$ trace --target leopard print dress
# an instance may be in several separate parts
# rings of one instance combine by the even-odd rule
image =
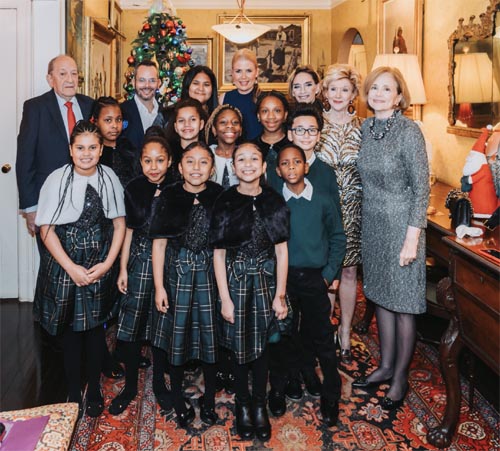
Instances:
[[[324,125],[316,151],[317,157],[335,170],[339,191],[343,224],[347,240],[346,254],[343,263],[344,267],[354,266],[361,263],[361,212],[362,190],[361,179],[357,167],[357,162],[361,139],[361,128],[362,120],[356,116],[349,124],[332,124],[324,114]]]

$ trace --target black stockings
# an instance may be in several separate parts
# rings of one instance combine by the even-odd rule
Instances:
[[[266,347],[262,354],[255,360],[246,364],[237,364],[235,356],[233,359],[233,370],[235,378],[235,393],[238,400],[243,401],[249,400],[250,396],[248,378],[250,370],[252,371],[252,394],[255,399],[265,399],[269,364],[269,354],[268,347]]]
[[[392,378],[391,386],[386,395],[393,400],[399,400],[404,396],[408,383],[408,374],[414,351],[416,339],[416,327],[415,316],[411,314],[392,312],[377,305],[376,310],[377,325],[379,332],[381,359],[380,365],[368,378],[368,382],[374,382],[381,381]]]
[[[81,370],[82,352],[84,345],[85,347],[87,378],[87,398],[91,401],[100,401],[102,398],[100,390],[100,379],[103,357],[103,343],[105,339],[104,330],[102,325],[84,332],[75,332],[70,325],[63,333],[62,338],[62,344],[64,359],[64,364],[65,372],[68,388],[69,401],[74,402],[81,402]]]
[[[125,385],[123,393],[133,398],[137,393],[138,377],[139,361],[141,354],[142,341],[126,342],[120,341],[120,348],[125,366],[126,373]]]
[[[153,391],[156,396],[167,393],[167,389],[165,383],[165,374],[167,367],[167,356],[166,352],[162,349],[154,346],[151,346],[152,353],[153,357]]]

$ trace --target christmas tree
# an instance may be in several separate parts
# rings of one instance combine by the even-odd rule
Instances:
[[[169,1],[155,0],[151,8],[149,16],[143,24],[142,29],[138,32],[138,36],[132,43],[133,47],[127,61],[129,68],[125,74],[126,80],[124,84],[128,99],[133,98],[135,90],[132,82],[134,68],[136,64],[145,60],[156,60],[159,68],[159,76],[161,80],[159,91],[158,102],[166,106],[176,103],[180,97],[183,75],[194,64],[191,58],[192,49],[187,44],[186,26],[181,19],[175,16],[175,10]]]

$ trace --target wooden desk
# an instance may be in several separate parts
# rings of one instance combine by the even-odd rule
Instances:
[[[438,182],[432,186],[429,201],[429,207],[432,207],[437,211],[433,214],[427,216],[428,220],[428,224],[426,232],[426,249],[427,255],[433,257],[437,263],[448,268],[448,250],[442,241],[443,236],[451,236],[455,234],[454,230],[451,227],[451,220],[449,217],[449,211],[445,206],[445,201],[448,194],[452,187],[441,182]]]
[[[499,294],[500,266],[498,261],[480,251],[485,248],[494,248],[499,250],[499,231],[494,233],[489,232],[480,238],[461,239],[449,236],[443,238],[443,244],[448,251],[449,258],[450,290],[443,296],[438,296],[438,301],[449,311],[451,318],[448,327],[441,340],[440,349],[440,362],[446,389],[447,400],[444,417],[440,425],[428,432],[427,439],[430,444],[440,448],[448,446],[455,431],[459,416],[461,398],[458,367],[458,358],[461,350],[464,345],[489,366],[495,373],[499,374],[500,354],[499,322],[500,318]]]

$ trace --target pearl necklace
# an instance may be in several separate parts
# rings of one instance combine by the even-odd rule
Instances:
[[[390,117],[388,118],[383,131],[380,133],[376,133],[374,130],[375,122],[375,118],[374,116],[372,120],[369,129],[370,135],[376,140],[380,140],[384,138],[386,134],[391,128],[396,118],[397,110],[394,110]]]

